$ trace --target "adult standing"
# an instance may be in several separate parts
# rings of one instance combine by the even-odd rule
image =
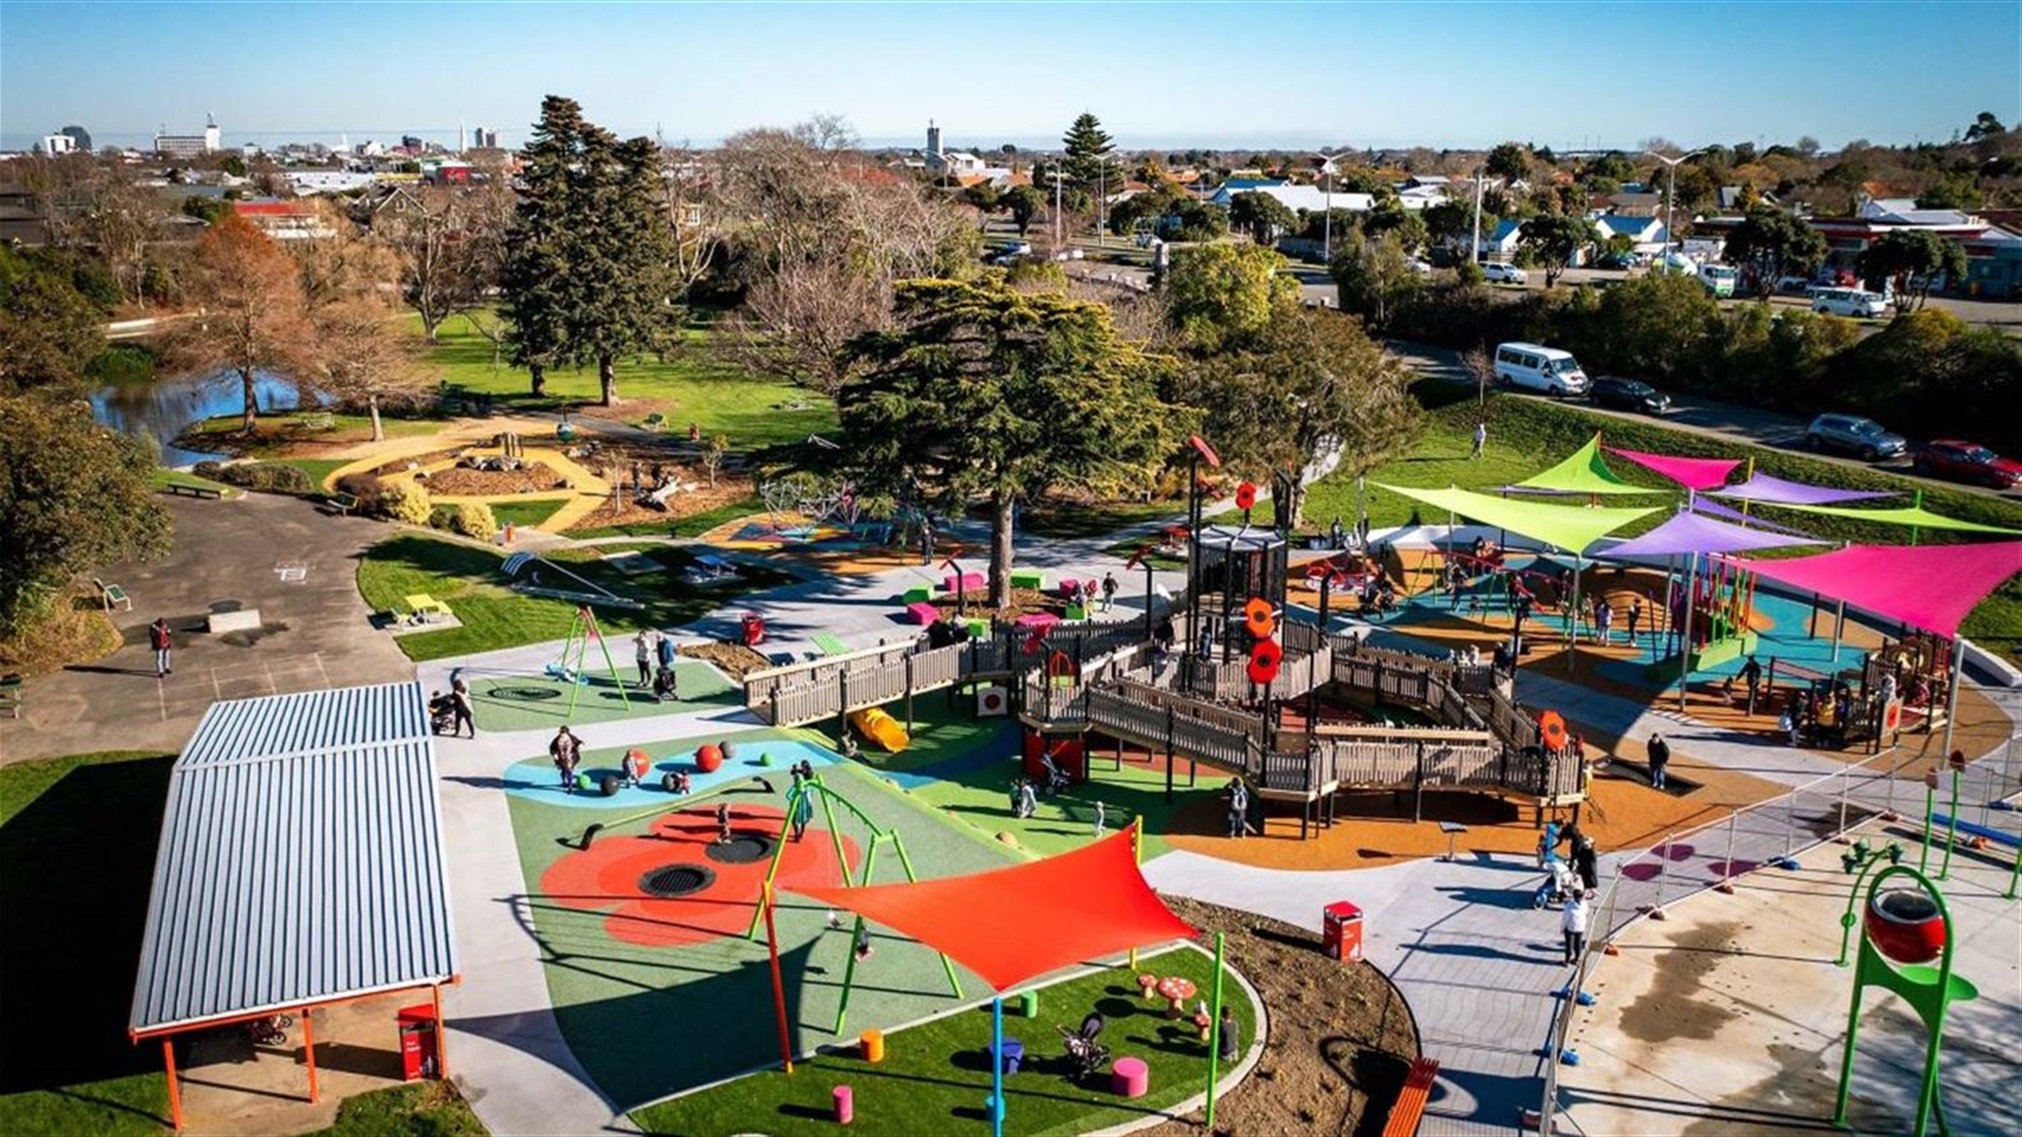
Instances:
[[[921,523],[920,540],[923,564],[931,565],[933,561],[936,537],[935,528],[931,516],[923,515]]]
[[[1480,459],[1484,453],[1487,436],[1487,429],[1485,420],[1478,420],[1473,436],[1470,459]]]
[[[1229,802],[1229,834],[1231,838],[1241,839],[1248,830],[1249,792],[1240,778],[1230,778],[1227,790]]]
[[[1763,673],[1763,669],[1755,656],[1751,653],[1742,669],[1742,674],[1747,690],[1747,713],[1751,715],[1755,712],[1758,701],[1760,685]]]
[[[576,788],[576,769],[580,759],[581,746],[580,739],[575,736],[569,726],[563,725],[549,745],[549,752],[558,772],[561,786],[565,792],[573,794]]]
[[[1643,606],[1641,596],[1632,597],[1630,605],[1626,614],[1626,627],[1630,646],[1635,648],[1637,641],[1638,629],[1643,617]]]
[[[471,738],[475,739],[474,709],[470,689],[460,669],[452,674],[450,698],[453,715],[451,736],[456,737],[467,725]]]
[[[149,627],[149,642],[154,652],[158,679],[172,672],[172,635],[164,617],[158,617]]]
[[[663,633],[656,632],[656,649],[659,666],[663,669],[671,671],[675,666],[676,652],[674,641]]]
[[[1568,965],[1576,964],[1584,950],[1589,926],[1589,909],[1586,890],[1575,890],[1568,898],[1561,911],[1561,924],[1564,943],[1564,962]]]
[[[1113,610],[1114,602],[1119,585],[1113,572],[1106,572],[1101,584],[1102,602],[1102,610],[1106,613]]]
[[[1653,788],[1662,790],[1667,788],[1667,770],[1671,752],[1668,743],[1660,733],[1653,733],[1647,748],[1649,763],[1650,781]]]
[[[642,629],[635,635],[635,660],[639,676],[639,681],[642,686],[650,685],[653,677],[653,650],[646,631]]]
[[[1595,623],[1596,641],[1604,646],[1610,643],[1613,618],[1613,608],[1605,596],[1597,599],[1595,610]]]
[[[814,788],[812,783],[803,779],[800,769],[796,768],[793,773],[793,783],[797,790],[792,818],[792,840],[799,843],[803,838],[812,818],[812,796]]]

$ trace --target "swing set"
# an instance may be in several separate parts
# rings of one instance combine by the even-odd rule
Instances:
[[[545,674],[570,686],[568,713],[574,715],[580,690],[589,683],[583,667],[588,661],[589,642],[594,640],[601,651],[609,675],[627,711],[631,708],[626,686],[617,669],[606,639],[602,633],[590,608],[585,605],[577,609],[559,659],[546,665]]]
[[[845,795],[828,787],[818,773],[801,778],[789,791],[781,827],[762,885],[763,902],[758,907],[747,930],[747,939],[756,940],[762,923],[769,921],[777,877],[794,821],[803,808],[812,810],[812,802],[819,802],[847,886],[860,888],[870,884],[880,847],[890,846],[899,861],[906,883],[919,883],[899,832],[878,825]],[[834,807],[839,804],[872,833],[856,880],[852,883]],[[852,947],[846,963],[833,1034],[842,1033],[860,951]],[[939,955],[954,997],[962,996],[961,984],[946,953]],[[852,945],[865,943],[865,918],[856,913],[851,936]]]

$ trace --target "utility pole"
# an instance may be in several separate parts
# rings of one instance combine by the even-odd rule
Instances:
[[[1062,185],[1065,174],[1057,165],[1050,173],[1055,187],[1053,214],[1054,240],[1054,250],[1056,255],[1062,251],[1061,223]]]
[[[1323,160],[1320,170],[1324,183],[1323,260],[1331,266],[1331,187],[1335,169],[1332,158],[1323,152],[1315,152]]]
[[[1667,157],[1652,150],[1646,150],[1645,153],[1668,166],[1666,199],[1665,204],[1666,254],[1664,261],[1664,271],[1668,276],[1672,267],[1669,254],[1671,245],[1675,240],[1675,231],[1673,227],[1673,210],[1675,202],[1675,172],[1678,165],[1702,153],[1702,150],[1695,150],[1675,158]]]
[[[1470,262],[1479,265],[1480,258],[1479,254],[1481,230],[1480,222],[1484,191],[1485,165],[1477,171],[1474,179],[1475,183],[1474,205]]]

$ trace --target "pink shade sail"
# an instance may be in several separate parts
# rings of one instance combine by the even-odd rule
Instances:
[[[1949,637],[1956,635],[1959,623],[1975,604],[2022,570],[2022,542],[1928,546],[1856,546],[1816,556],[1778,560],[1737,559],[1733,562],[1765,578],[1803,591],[1814,592],[1894,620]]]
[[[1662,455],[1611,447],[1607,447],[1608,452],[1631,461],[1655,472],[1689,489],[1703,492],[1724,486],[1729,475],[1741,463],[1741,459],[1706,459]]]
[[[1610,557],[1663,557],[1688,554],[1731,553],[1803,545],[1820,545],[1820,541],[1746,528],[1690,513],[1679,513],[1649,532],[1602,551],[1599,555]]]
[[[1893,492],[1844,490],[1789,481],[1758,472],[1742,484],[1710,492],[1726,498],[1773,504],[1826,505],[1842,502],[1895,496]]]

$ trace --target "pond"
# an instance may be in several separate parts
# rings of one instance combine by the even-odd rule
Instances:
[[[223,372],[211,375],[166,378],[101,387],[90,396],[95,417],[99,421],[131,435],[151,437],[160,445],[162,464],[176,468],[207,460],[224,458],[222,454],[178,448],[174,441],[195,422],[217,416],[241,414],[243,407],[242,385],[236,374]],[[261,413],[294,409],[301,396],[295,383],[269,372],[258,372],[255,381],[256,402]]]

